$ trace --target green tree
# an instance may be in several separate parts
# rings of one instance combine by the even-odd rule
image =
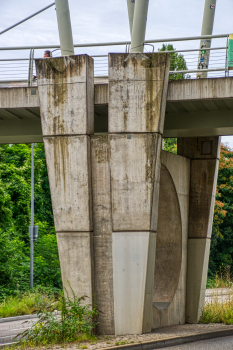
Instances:
[[[209,276],[212,277],[217,272],[225,269],[229,266],[231,267],[231,271],[233,271],[233,150],[227,145],[222,144],[219,165],[219,170],[218,177],[216,198],[214,214],[213,228],[211,244],[211,249],[209,267]]]
[[[172,153],[177,154],[177,138],[164,138],[164,150]]]
[[[21,144],[15,145],[0,145],[0,215],[1,219],[0,224],[0,297],[17,289],[24,290],[29,289],[30,249],[28,227],[30,223],[31,177],[31,145]],[[35,224],[39,224],[39,238],[35,245],[35,252],[34,256],[35,262],[34,268],[35,278],[35,285],[41,285],[61,288],[61,277],[56,237],[55,233],[48,176],[47,172],[44,148],[43,144],[35,144]]]
[[[170,71],[175,72],[173,71],[188,70],[187,65],[183,55],[176,52],[170,52],[171,61],[170,66]],[[170,74],[169,76],[169,80],[177,80],[182,79],[189,78],[189,75],[181,73],[177,73],[179,74]],[[172,51],[176,50],[173,46],[172,44],[163,44],[161,49],[158,50],[161,51]]]

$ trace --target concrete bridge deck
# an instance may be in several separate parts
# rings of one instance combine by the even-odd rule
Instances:
[[[217,78],[193,80],[170,81],[168,89],[166,109],[166,113],[163,137],[188,137],[233,135],[233,77],[227,78]],[[0,88],[0,143],[20,143],[43,142],[40,115],[39,100],[38,98],[37,87],[29,88],[31,87],[16,87]],[[95,82],[95,133],[108,132],[108,83],[107,79],[97,79]]]

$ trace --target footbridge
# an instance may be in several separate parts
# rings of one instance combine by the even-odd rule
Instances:
[[[222,78],[196,79],[173,80],[169,82],[166,103],[166,110],[163,137],[185,137],[214,136],[233,135],[233,77],[224,77]],[[41,121],[40,106],[37,86],[32,87],[16,87],[0,88],[0,143],[22,143],[43,142]],[[94,134],[104,133],[108,133],[108,105],[109,101],[108,92],[108,78],[96,78],[94,83],[95,95],[94,99],[95,127]]]
[[[61,57],[35,58],[31,48],[28,78],[25,82],[25,71],[21,79],[0,81],[0,143],[23,143],[44,142],[63,283],[69,292],[71,287],[78,296],[87,295],[91,304],[95,300],[101,312],[98,319],[97,332],[104,334],[138,334],[149,332],[154,328],[171,325],[198,322],[204,305],[220,148],[220,135],[233,135],[233,78],[226,62],[227,47],[208,48],[213,56],[216,50],[223,53],[217,65],[203,69],[209,78],[199,79],[202,72],[188,64],[187,69],[170,71],[172,52],[130,53],[126,42],[126,53],[113,53],[96,56],[79,54]],[[176,137],[178,146],[177,155],[162,150],[162,139],[166,137]],[[179,51],[198,56],[202,49]],[[18,68],[20,60],[15,58],[3,58],[7,62],[13,62]],[[178,74],[182,75],[180,80],[169,80],[169,76],[173,78]],[[104,60],[104,66],[98,65],[98,59]],[[201,40],[209,40],[209,36],[202,36]],[[223,35],[216,38],[229,38]]]

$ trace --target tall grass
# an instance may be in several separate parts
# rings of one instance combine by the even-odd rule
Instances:
[[[54,295],[51,295],[37,291],[31,292],[29,291],[22,294],[20,293],[15,296],[10,296],[5,299],[0,305],[0,318],[10,317],[23,315],[27,315],[32,314],[40,310],[45,310],[47,305],[50,305],[54,300]],[[62,309],[60,303],[55,301],[53,306],[58,310]]]
[[[211,279],[208,278],[207,280],[207,284],[206,288],[208,289],[213,288],[229,288],[233,287],[233,279],[230,266],[227,266],[221,270],[219,271],[221,272],[216,272],[215,277]]]
[[[201,323],[221,323],[229,325],[233,324],[233,290],[231,289],[228,296],[229,300],[225,301],[222,301],[217,298],[216,297],[216,301],[209,303],[206,304],[204,308],[200,322]]]

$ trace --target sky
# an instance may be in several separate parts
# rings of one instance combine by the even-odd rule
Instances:
[[[116,41],[130,41],[130,36],[126,0],[87,0],[83,1],[77,0],[69,0],[72,27],[74,44]],[[149,7],[146,36],[146,40],[153,39],[171,38],[180,37],[197,36],[201,34],[202,19],[205,0],[150,0]],[[59,40],[55,7],[51,8],[4,34],[0,36],[0,47],[51,45],[59,44]],[[0,0],[0,31],[1,31],[53,2],[53,0],[42,0],[38,1],[32,0]],[[224,34],[233,33],[233,23],[232,19],[233,9],[233,0],[217,0],[214,28],[213,34]],[[77,49],[75,53],[102,54],[106,54],[109,52],[124,51],[125,47],[106,47],[104,48],[94,48],[90,49],[86,48]],[[28,58],[29,52],[27,51],[0,51],[0,58]],[[175,49],[198,48],[198,42],[178,42],[174,44]],[[226,46],[226,41],[224,38],[213,41],[212,46]],[[228,143],[233,148],[233,137],[227,137],[222,140]],[[43,52],[40,50],[36,50],[35,57],[41,57]],[[162,45],[155,45],[155,51]]]

